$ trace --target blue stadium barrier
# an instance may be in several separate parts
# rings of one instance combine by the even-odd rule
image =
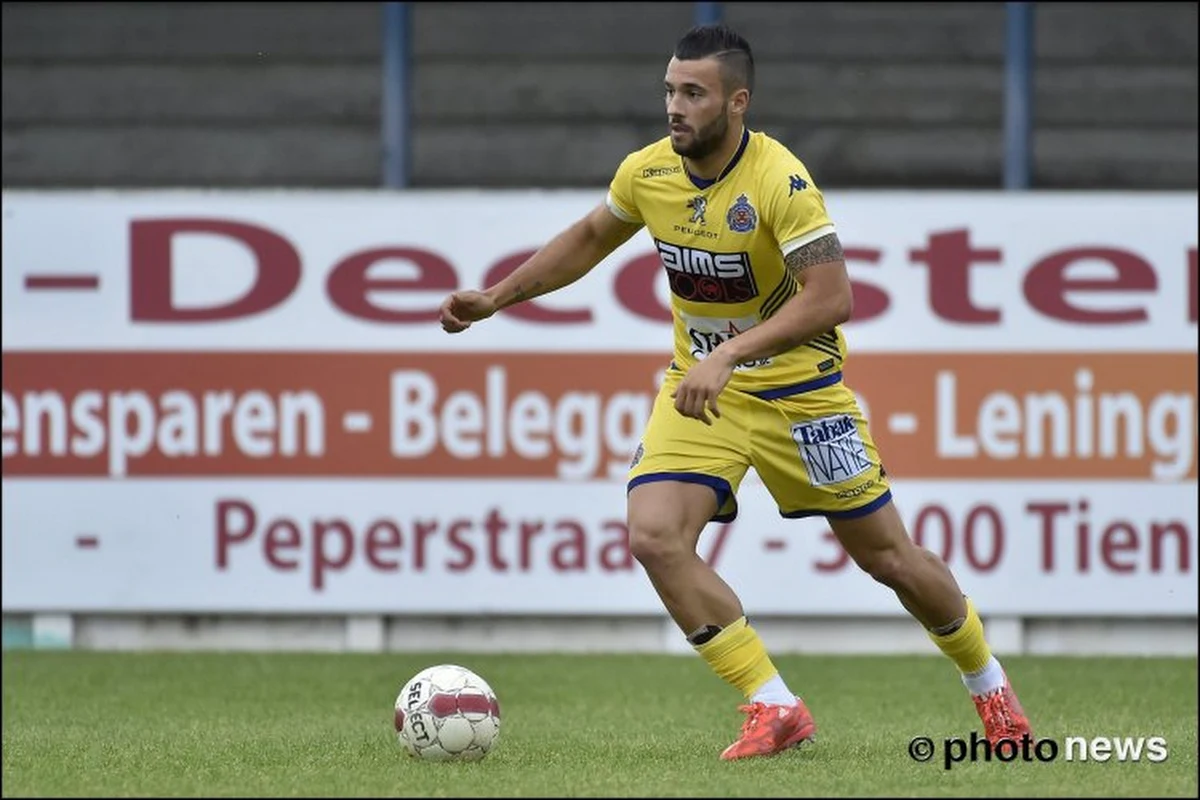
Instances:
[[[695,24],[699,25],[715,23],[721,21],[722,17],[722,4],[718,2],[696,2],[694,14]]]
[[[382,147],[382,182],[385,187],[395,189],[407,187],[410,177],[411,131],[410,83],[411,79],[411,14],[408,2],[384,2],[383,6],[382,91],[381,125]]]
[[[1033,84],[1033,4],[1029,2],[1007,2],[1006,7],[1004,143],[1004,188],[1010,190],[1022,190],[1030,187],[1032,170]]]

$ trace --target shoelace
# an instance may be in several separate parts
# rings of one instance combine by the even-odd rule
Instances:
[[[1000,690],[985,698],[983,705],[983,716],[985,727],[990,733],[993,728],[1000,730],[1006,736],[1015,732],[1017,727],[1010,714],[1010,709],[1004,698],[1004,692]]]
[[[762,703],[756,703],[739,706],[739,711],[746,713],[748,715],[743,724],[741,732],[743,736],[749,733],[754,727],[758,719],[766,710],[767,706]]]

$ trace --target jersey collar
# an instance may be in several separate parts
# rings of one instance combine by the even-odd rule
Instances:
[[[729,162],[715,179],[706,179],[695,176],[684,165],[684,170],[692,184],[698,189],[705,190],[721,180],[735,168],[744,154],[750,140],[750,131],[743,126],[743,134],[738,148]]]

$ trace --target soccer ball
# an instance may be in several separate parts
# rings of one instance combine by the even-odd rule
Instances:
[[[467,668],[450,663],[429,667],[416,674],[404,685],[395,701],[394,725],[399,742],[411,756],[433,761],[477,761],[487,755],[497,742],[500,724],[500,711],[496,695],[485,680]]]

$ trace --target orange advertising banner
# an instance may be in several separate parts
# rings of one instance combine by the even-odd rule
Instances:
[[[3,476],[406,476],[472,478],[550,477],[573,480],[621,478],[637,443],[667,359],[656,354],[373,353],[7,352],[3,354]],[[1130,479],[1163,482],[1195,481],[1197,362],[1195,353],[1026,353],[989,354],[905,353],[851,355],[844,378],[863,403],[890,475],[905,479]]]

